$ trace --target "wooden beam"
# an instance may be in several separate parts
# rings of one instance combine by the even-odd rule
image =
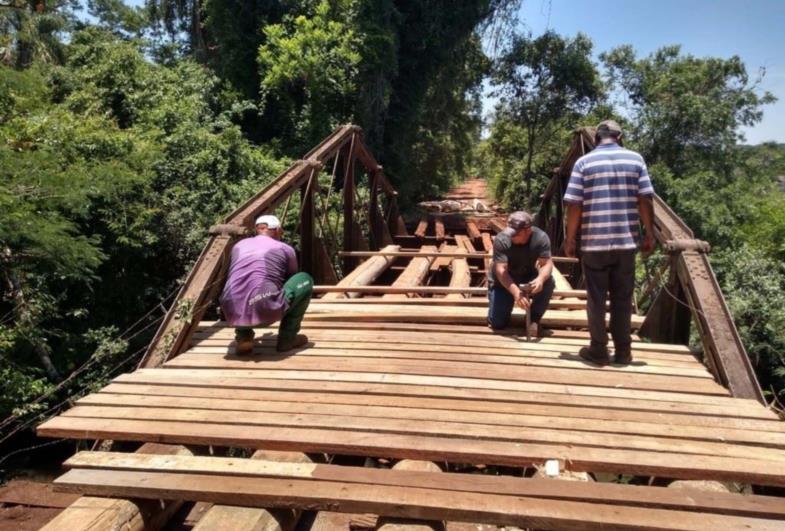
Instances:
[[[414,256],[411,260],[402,273],[396,278],[391,287],[398,288],[420,286],[428,275],[431,265],[434,260],[434,256]],[[389,293],[382,296],[382,298],[388,300],[393,299],[406,299],[417,294],[414,293],[396,294]],[[433,255],[437,249],[432,246],[424,246],[422,249],[422,254],[427,255]]]
[[[427,216],[423,216],[420,220],[414,234],[417,237],[422,238],[426,236],[427,229],[429,224],[429,219]]]
[[[443,240],[446,234],[445,229],[444,220],[439,216],[434,217],[434,229],[435,235],[438,240]]]
[[[416,292],[421,294],[438,295],[454,294],[483,295],[487,295],[487,288],[481,287],[473,287],[459,288],[444,286],[415,286],[403,288],[389,286],[345,285],[334,285],[336,286],[318,285],[314,286],[314,293],[340,293],[353,292],[361,294],[379,294]],[[572,297],[585,299],[587,295],[585,290],[555,290],[553,296],[566,297]]]
[[[539,528],[602,529],[757,529],[776,530],[782,528],[782,511],[773,498],[745,500],[743,496],[713,493],[713,501],[695,502],[695,498],[707,500],[708,493],[678,491],[673,489],[654,496],[672,500],[680,495],[682,500],[673,511],[649,508],[644,504],[631,507],[624,497],[638,498],[655,494],[650,491],[633,492],[647,487],[623,486],[627,491],[617,491],[604,487],[595,492],[615,494],[616,504],[607,506],[595,498],[593,503],[580,503],[562,495],[551,494],[551,498],[536,494],[532,490],[545,487],[529,483],[534,480],[511,478],[520,485],[518,489],[531,489],[531,498],[518,493],[505,494],[511,490],[503,481],[509,478],[474,476],[475,486],[487,482],[491,486],[468,488],[463,490],[447,487],[440,481],[421,487],[325,480],[311,476],[283,475],[279,477],[237,476],[233,474],[194,473],[187,465],[171,472],[147,469],[116,470],[77,468],[56,479],[59,490],[100,495],[118,495],[157,498],[164,496],[187,500],[265,506],[297,507],[380,514],[394,516],[470,521]],[[731,511],[752,510],[757,518],[712,513],[709,507],[733,507],[734,502],[742,507]],[[577,489],[570,484],[559,483],[557,490]],[[396,480],[401,477],[389,470],[381,471]],[[444,482],[451,482],[451,474],[444,477]],[[696,513],[695,505],[703,506]]]
[[[481,233],[477,226],[476,222],[470,221],[466,221],[466,227],[468,235],[472,240],[478,240],[482,238]]]
[[[450,287],[455,288],[468,288],[471,284],[471,273],[469,269],[468,261],[464,258],[457,258],[452,260],[450,266],[452,271],[450,283]],[[465,300],[466,295],[464,294],[453,293],[445,297],[453,302],[457,302],[453,299]],[[487,301],[483,299],[482,304],[487,307]]]
[[[362,485],[380,485],[437,489],[455,493],[470,492],[517,496],[534,496],[538,498],[606,503],[642,507],[684,510],[706,513],[785,519],[785,508],[778,497],[695,491],[687,492],[664,488],[606,483],[589,484],[576,482],[560,484],[547,479],[528,479],[504,476],[451,473],[444,476],[437,467],[423,464],[429,462],[405,460],[391,470],[316,464],[294,464],[274,462],[250,462],[244,459],[230,458],[200,457],[176,460],[169,464],[154,460],[143,460],[129,454],[81,452],[67,461],[67,466],[77,469],[130,470],[139,471],[166,472],[188,471],[194,473],[228,474],[233,471],[252,477],[272,477],[305,480],[321,480]]]
[[[354,288],[366,288],[391,265],[395,258],[386,256],[384,254],[374,256],[357,267],[340,281],[324,298],[328,299],[358,296],[363,291]],[[395,252],[401,247],[393,245],[383,248],[383,252]]]
[[[458,250],[454,251],[444,251],[434,250],[427,253],[411,251],[398,251],[394,252],[380,251],[370,251],[338,252],[339,256],[363,257],[378,256],[411,257],[417,257],[428,256],[454,258],[492,258],[492,252],[477,252],[479,251],[470,252]],[[578,263],[578,259],[569,257],[553,256],[552,261],[562,263]],[[463,240],[458,236],[456,236],[456,241],[460,246]]]

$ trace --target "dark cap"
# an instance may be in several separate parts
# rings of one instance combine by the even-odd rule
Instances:
[[[532,216],[528,213],[524,211],[517,211],[510,214],[507,221],[507,226],[517,232],[521,230],[532,226],[533,220]]]
[[[597,128],[597,132],[606,131],[604,132],[614,133],[617,135],[622,135],[622,129],[620,125],[616,121],[612,120],[604,120],[598,124]]]

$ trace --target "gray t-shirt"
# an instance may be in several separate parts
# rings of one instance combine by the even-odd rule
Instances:
[[[551,249],[549,237],[545,232],[536,227],[532,227],[532,234],[527,243],[523,245],[512,244],[511,235],[506,229],[495,236],[493,247],[493,262],[488,273],[489,284],[493,285],[494,279],[494,263],[508,263],[508,269],[513,279],[517,282],[527,282],[537,276],[536,261],[540,258],[551,258]]]

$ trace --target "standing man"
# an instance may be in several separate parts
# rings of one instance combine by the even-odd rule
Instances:
[[[532,225],[533,219],[529,213],[519,211],[511,214],[508,219],[506,228],[495,237],[493,247],[493,260],[488,274],[489,286],[488,295],[489,299],[488,324],[495,330],[503,329],[508,326],[514,304],[531,314],[531,327],[528,333],[533,337],[538,337],[542,331],[539,323],[547,308],[555,287],[555,283],[551,275],[553,267],[549,238],[545,232]],[[530,298],[525,296],[518,284],[529,283]]]
[[[581,349],[579,353],[582,358],[599,365],[610,364],[605,318],[606,292],[610,297],[610,330],[614,343],[616,364],[625,365],[631,363],[631,321],[635,271],[635,256],[639,242],[639,220],[643,223],[645,234],[639,246],[645,254],[654,249],[652,196],[654,192],[644,159],[636,152],[620,147],[618,142],[622,135],[622,130],[618,123],[607,119],[598,125],[595,138],[596,149],[576,160],[563,201],[568,204],[566,254],[572,257],[576,256],[576,239],[579,226],[581,237],[581,257],[588,298],[587,305],[588,322],[591,339],[590,345]]]
[[[292,247],[280,241],[283,232],[278,217],[271,215],[262,215],[256,221],[256,236],[239,241],[233,246],[226,284],[220,297],[220,303],[226,320],[235,327],[236,353],[240,355],[249,355],[253,352],[254,326],[266,326],[280,320],[277,348],[279,353],[306,345],[308,341],[306,335],[298,334],[302,320],[310,301],[313,288],[313,278],[306,272],[298,272],[296,256]]]

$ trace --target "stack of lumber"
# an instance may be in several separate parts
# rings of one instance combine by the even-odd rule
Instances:
[[[69,491],[97,495],[163,499],[170,498],[240,505],[290,508],[299,507],[344,512],[365,512],[388,516],[439,520],[443,519],[544,529],[594,529],[598,528],[655,529],[747,529],[776,530],[785,525],[785,507],[778,498],[722,493],[701,493],[654,487],[571,482],[400,470],[383,470],[325,465],[283,463],[257,460],[205,457],[148,456],[133,454],[81,452],[65,463],[71,470],[56,481],[59,488]]]

